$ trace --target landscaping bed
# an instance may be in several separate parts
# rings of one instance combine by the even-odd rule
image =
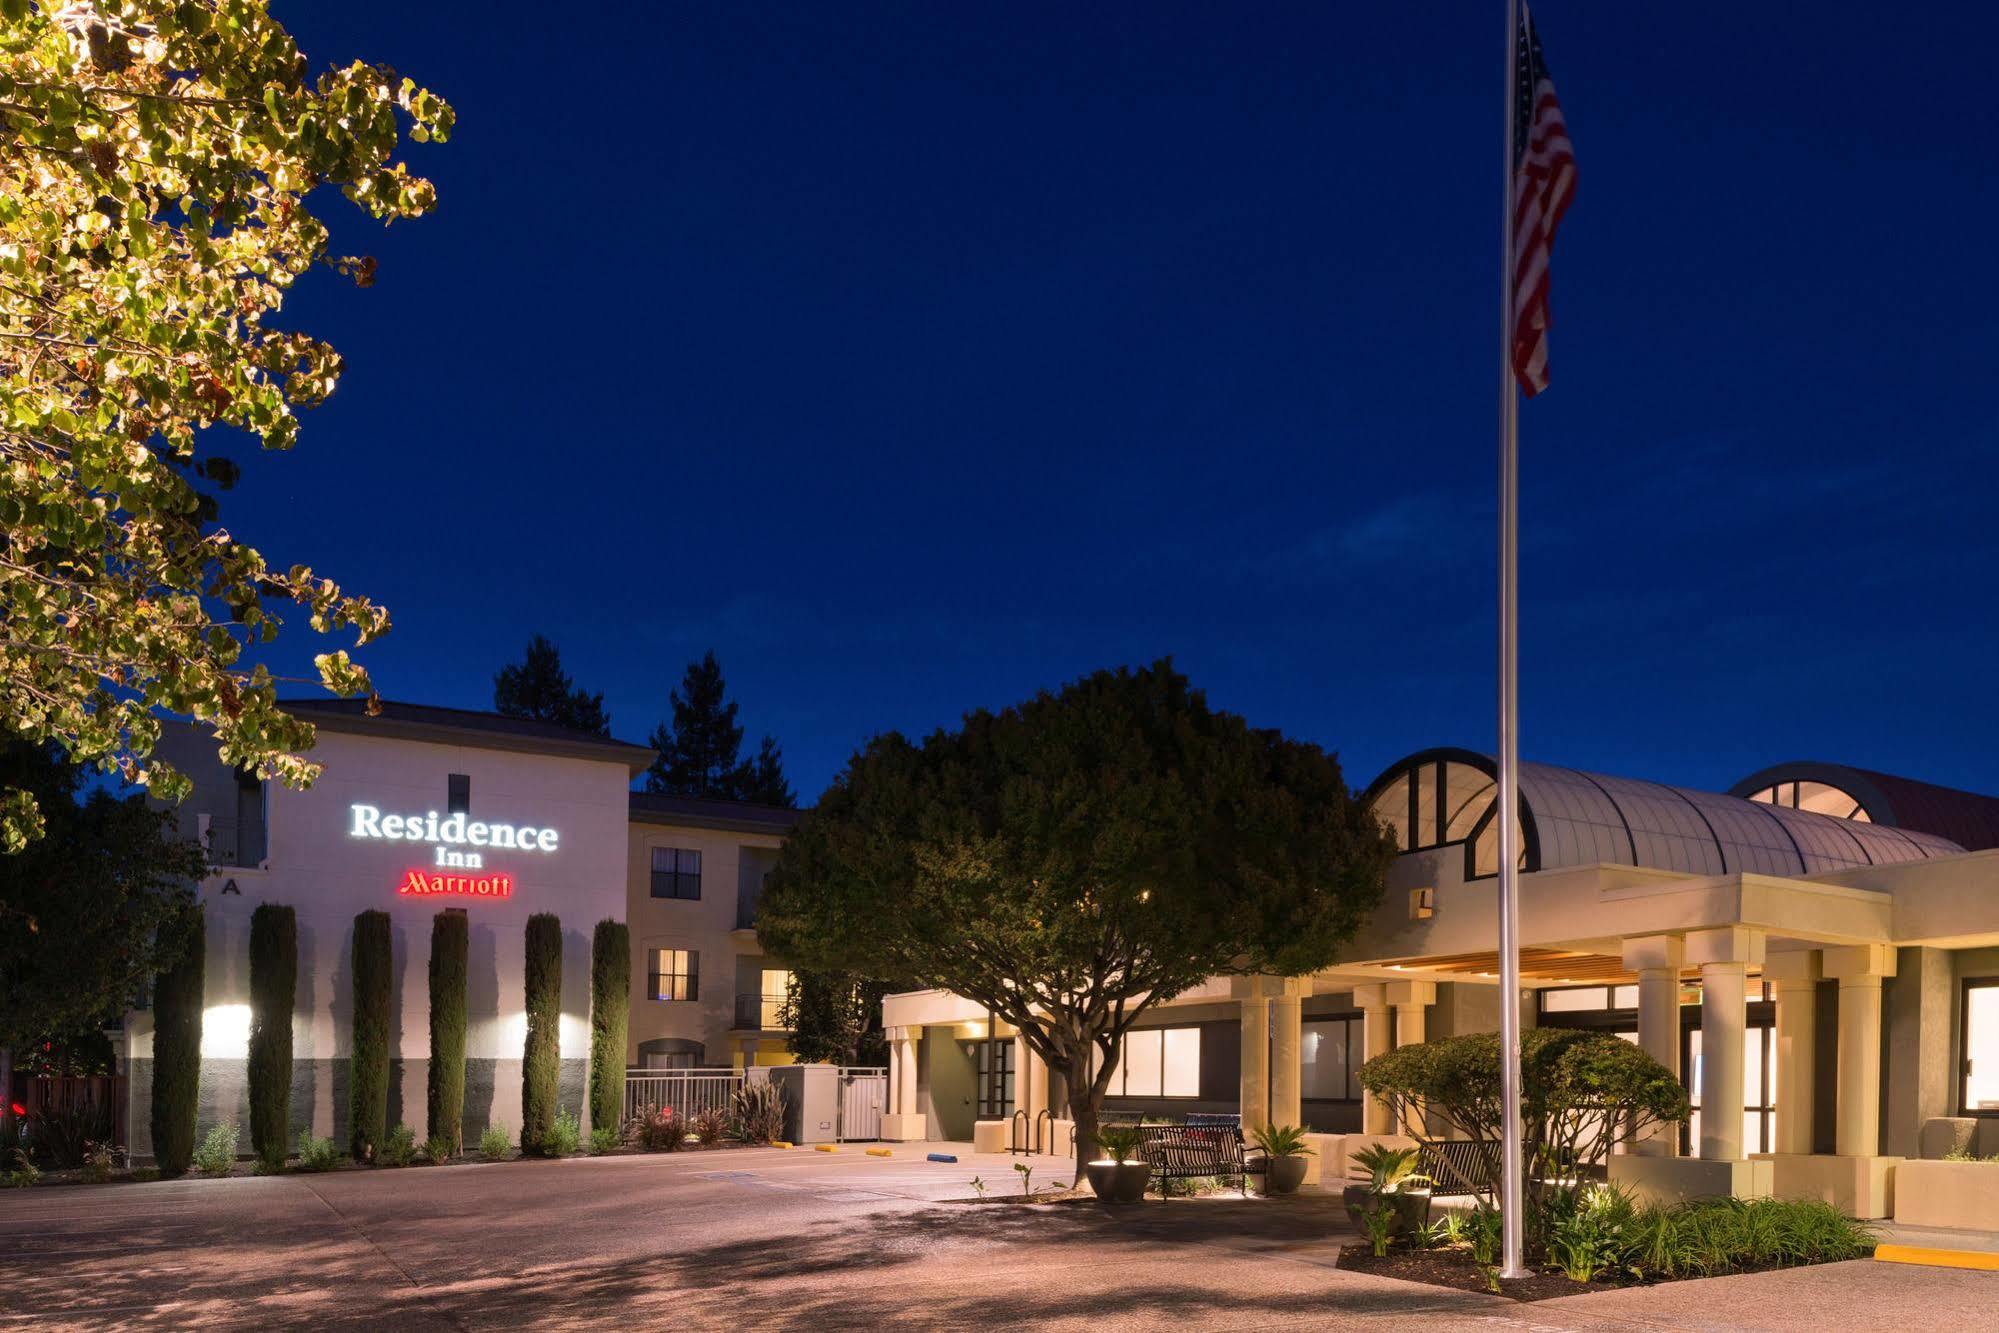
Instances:
[[[1486,1269],[1476,1264],[1466,1250],[1398,1251],[1377,1259],[1363,1243],[1341,1247],[1337,1265],[1342,1270],[1473,1292],[1492,1292],[1495,1286]],[[1539,1272],[1527,1278],[1498,1283],[1498,1294],[1526,1302],[1614,1289],[1625,1284],[1601,1281],[1577,1282],[1558,1272]]]

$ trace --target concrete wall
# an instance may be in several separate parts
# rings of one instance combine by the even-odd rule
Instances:
[[[200,1133],[222,1119],[238,1121],[247,1146],[248,933],[251,914],[263,902],[291,905],[297,915],[299,963],[294,1020],[293,1129],[343,1139],[347,1131],[347,1067],[352,1041],[351,941],[354,916],[372,908],[390,913],[392,939],[391,1122],[405,1121],[423,1136],[428,1055],[428,959],[432,919],[441,909],[462,908],[470,918],[466,1125],[469,1136],[490,1120],[518,1128],[524,1036],[524,924],[534,912],[556,912],[563,925],[562,1018],[563,1104],[580,1113],[589,1051],[590,947],[594,924],[624,915],[627,771],[624,764],[322,731],[313,755],[325,772],[310,791],[268,790],[269,854],[265,869],[231,868],[202,883],[207,939]],[[363,840],[350,836],[352,803],[403,813],[446,812],[448,774],[470,777],[470,818],[558,830],[555,852],[486,849],[481,873],[512,876],[510,898],[404,897],[396,892],[410,868],[433,868],[435,847],[424,843]],[[150,1154],[150,1016],[136,1016],[128,1027],[133,1151]],[[207,741],[178,730],[166,746],[185,768],[216,765]],[[191,829],[195,809],[182,808],[182,824]],[[198,790],[229,790],[213,781]]]

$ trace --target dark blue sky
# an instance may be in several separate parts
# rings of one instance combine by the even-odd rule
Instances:
[[[1356,785],[1413,748],[1491,744],[1493,420],[1501,10],[1499,4],[671,3],[659,6],[277,4],[313,59],[387,61],[455,102],[460,133],[413,158],[440,186],[439,213],[388,233],[336,211],[335,242],[383,261],[372,292],[311,280],[286,315],[341,347],[348,377],[292,455],[253,460],[227,521],[278,562],[307,561],[391,606],[398,628],[364,657],[391,698],[487,707],[492,672],[544,631],[630,739],[649,732],[687,661],[715,648],[752,734],[774,732],[808,799],[871,732],[926,729],[1101,666],[1171,654],[1217,703],[1339,750]],[[1523,410],[1523,750],[1529,757],[1716,788],[1769,761],[1814,756],[1999,791],[1993,694],[1999,236],[1994,11],[1893,13],[1877,4],[1635,6],[1548,0],[1535,10],[1580,159],[1580,185],[1554,263],[1553,389]],[[280,660],[298,667],[313,646],[302,627]]]

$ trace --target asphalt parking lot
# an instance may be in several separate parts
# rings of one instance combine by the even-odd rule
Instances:
[[[1019,1191],[1006,1156],[934,1165],[912,1144],[885,1158],[772,1149],[37,1190],[0,1196],[0,1323],[36,1327],[407,1327],[950,1328],[1377,1327],[1412,1318],[1442,1329],[1810,1328],[1863,1316],[1874,1324],[1985,1327],[1999,1302],[1999,1276],[1865,1263],[1570,1298],[1531,1306],[1340,1271],[1338,1247],[1351,1240],[1333,1198],[1179,1200],[1114,1211],[1091,1204],[960,1204],[978,1174],[998,1193]],[[1066,1177],[1060,1165],[1036,1158],[1038,1183]]]

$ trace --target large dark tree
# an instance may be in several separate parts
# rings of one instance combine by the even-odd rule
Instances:
[[[1122,1037],[1150,1008],[1217,974],[1304,974],[1328,965],[1378,901],[1394,844],[1348,788],[1332,755],[1212,708],[1169,663],[1101,672],[998,713],[981,710],[918,745],[891,732],[858,753],[785,843],[758,915],[761,942],[799,967],[894,977],[964,995],[1015,1027],[1067,1088],[1081,1176]]]
[[[726,698],[725,678],[713,651],[687,667],[681,686],[669,695],[673,721],[656,726],[649,743],[658,755],[645,776],[647,792],[743,801],[789,808],[795,804],[795,796],[783,773],[781,752],[773,737],[763,736],[756,756],[749,760],[739,759],[744,730],[737,720],[738,704]]]
[[[0,1078],[8,1074],[12,1052],[39,1040],[114,1021],[136,1002],[153,975],[180,961],[197,915],[194,886],[206,872],[206,858],[192,841],[176,839],[174,817],[133,796],[121,799],[101,789],[80,800],[84,772],[47,749],[10,739],[0,743],[0,788],[28,792],[39,806],[46,834],[19,851],[0,855]]]
[[[780,1025],[789,1030],[788,1049],[801,1061],[853,1066],[883,1066],[887,1064],[888,1048],[881,1021],[882,998],[894,988],[888,983],[843,972],[798,971],[781,1010]]]
[[[536,633],[528,642],[523,663],[507,665],[494,678],[494,709],[505,716],[541,721],[600,736],[609,736],[610,727],[601,692],[593,695],[575,686],[561,665],[558,648],[544,636]]]

